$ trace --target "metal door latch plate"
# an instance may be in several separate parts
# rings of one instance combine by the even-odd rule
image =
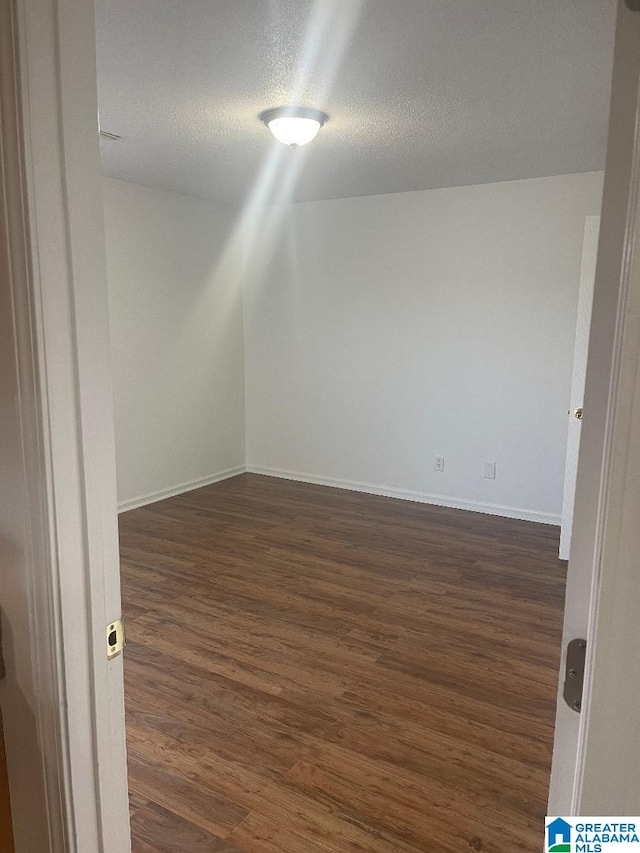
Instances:
[[[107,657],[109,660],[115,657],[122,652],[125,644],[124,628],[122,619],[118,619],[106,626]]]
[[[564,700],[571,709],[579,713],[582,706],[582,700],[586,652],[586,641],[583,639],[575,639],[570,641],[567,648],[565,678],[564,682],[563,693]]]

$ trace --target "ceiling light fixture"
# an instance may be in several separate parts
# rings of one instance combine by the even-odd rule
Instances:
[[[286,106],[267,110],[261,114],[260,118],[277,140],[293,148],[307,144],[314,139],[320,129],[328,119],[327,115],[319,110],[310,108]]]

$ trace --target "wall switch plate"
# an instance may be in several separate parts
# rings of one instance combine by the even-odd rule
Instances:
[[[434,470],[442,473],[445,469],[445,456],[436,456],[434,460]]]
[[[496,461],[485,461],[484,465],[484,469],[483,478],[488,479],[496,479]]]

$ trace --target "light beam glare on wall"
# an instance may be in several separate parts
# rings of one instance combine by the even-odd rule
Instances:
[[[313,101],[322,106],[327,104],[335,80],[359,20],[365,0],[316,0],[307,25],[304,41],[297,62],[295,80],[287,99],[291,104],[306,103],[309,98],[310,81],[314,81]],[[300,175],[308,156],[308,149],[292,152],[288,148],[274,143],[267,154],[251,193],[240,214],[237,231],[244,248],[245,265],[255,262],[262,264],[267,262],[278,237],[279,224],[283,214],[282,206],[291,201]]]
[[[229,305],[222,311],[228,315],[242,295],[242,282],[247,278],[255,280],[258,272],[268,264],[281,236],[282,221],[286,210],[285,205],[291,201],[300,175],[308,156],[308,149],[292,152],[288,147],[274,142],[269,148],[250,194],[242,208],[223,255],[213,274],[213,283],[233,280]],[[303,103],[308,101],[310,80],[314,84],[313,101],[323,105],[327,103],[342,61],[358,22],[365,0],[316,0],[307,25],[303,44],[297,62],[295,80],[288,97],[289,103]],[[243,258],[242,264],[237,263],[238,256]]]

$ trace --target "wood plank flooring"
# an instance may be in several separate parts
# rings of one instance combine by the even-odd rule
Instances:
[[[123,593],[128,639],[125,660],[133,853],[458,853],[464,851],[540,853],[548,787],[565,583],[564,564],[557,559],[557,528],[251,475],[242,476],[124,514],[120,517]]]

